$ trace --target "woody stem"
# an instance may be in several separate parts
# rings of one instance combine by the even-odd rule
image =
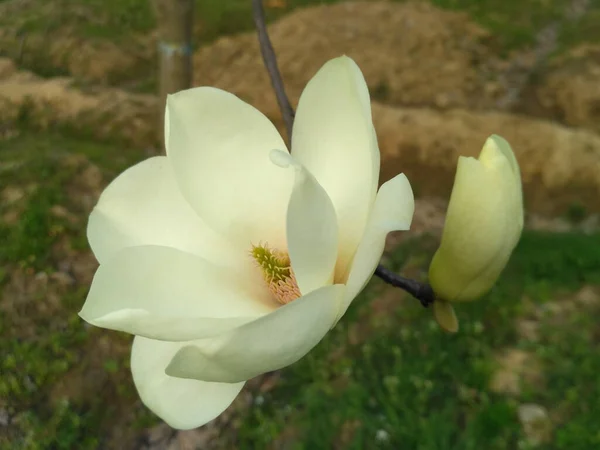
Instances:
[[[265,66],[268,72],[274,90],[287,132],[289,142],[291,143],[294,117],[294,110],[285,91],[284,83],[279,70],[276,57],[266,26],[265,14],[262,2],[262,0],[252,0],[254,22],[256,27],[262,56]],[[435,293],[429,284],[420,282],[416,280],[405,278],[379,264],[376,269],[374,274],[387,283],[393,286],[401,289],[407,292],[420,301],[424,307],[430,306],[435,300]]]

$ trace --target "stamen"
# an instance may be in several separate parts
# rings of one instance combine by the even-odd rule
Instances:
[[[269,290],[280,304],[286,304],[301,296],[295,276],[291,267],[290,259],[288,254],[276,249],[269,248],[267,243],[263,244],[261,243],[257,246],[252,245],[251,255],[262,270],[263,276]]]

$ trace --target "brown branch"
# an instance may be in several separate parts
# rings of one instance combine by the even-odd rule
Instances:
[[[283,81],[278,67],[276,57],[266,27],[266,20],[262,0],[252,0],[254,22],[257,30],[261,52],[265,66],[269,74],[283,118],[288,136],[288,140],[291,148],[292,131],[294,116],[294,111],[286,94]]]
[[[258,35],[261,52],[265,66],[269,74],[285,124],[291,149],[291,140],[294,116],[294,111],[286,94],[282,78],[278,66],[276,58],[266,27],[265,17],[262,0],[252,0],[254,20]],[[419,300],[424,307],[430,306],[435,300],[435,293],[429,284],[410,279],[405,278],[386,268],[379,264],[376,269],[374,274],[390,285],[404,290]]]
[[[375,275],[377,276],[385,282],[395,287],[397,287],[407,292],[420,301],[423,307],[429,307],[435,300],[435,294],[432,288],[429,284],[420,282],[416,280],[405,278],[379,264],[375,271]]]

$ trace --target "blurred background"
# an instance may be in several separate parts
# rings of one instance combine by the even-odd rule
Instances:
[[[230,409],[214,422],[198,430],[174,432],[143,407],[134,389],[129,370],[130,336],[90,327],[77,317],[97,265],[84,236],[87,217],[103,188],[126,167],[161,151],[156,18],[149,0],[0,0],[0,449],[409,449],[432,450],[519,449],[600,449],[600,231],[600,0],[473,0],[373,1],[265,0],[269,29],[289,96],[295,106],[304,85],[327,59],[346,53],[357,61],[369,85],[382,159],[382,182],[403,171],[413,184],[417,201],[412,231],[389,237],[383,263],[407,276],[423,280],[439,240],[458,155],[477,155],[488,134],[499,133],[511,142],[523,171],[528,228],[498,285],[482,301],[457,307],[461,328],[455,336],[440,331],[429,312],[402,292],[374,279],[339,324],[313,352],[290,368],[252,380]],[[283,126],[253,29],[250,0],[196,0],[194,15],[193,85],[213,85],[233,92],[268,115],[283,132]]]

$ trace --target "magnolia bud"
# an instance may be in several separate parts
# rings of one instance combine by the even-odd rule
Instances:
[[[508,142],[499,136],[493,135],[487,139],[478,159],[471,157],[460,157],[446,218],[441,244],[434,256],[429,271],[429,282],[439,299],[452,302],[475,300],[490,290],[499,277],[520,237],[523,226],[523,205],[521,180],[519,166]]]

